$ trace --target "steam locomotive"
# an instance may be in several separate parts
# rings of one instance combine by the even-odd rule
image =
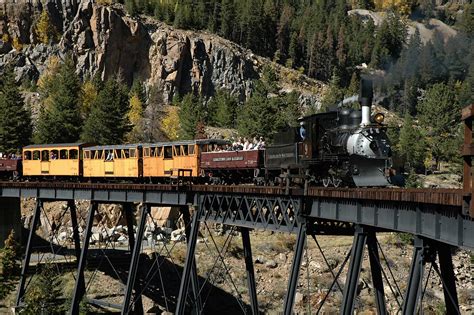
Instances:
[[[345,108],[337,108],[324,113],[318,113],[300,120],[300,127],[293,128],[280,133],[275,136],[276,142],[265,150],[265,167],[268,178],[277,178],[282,175],[282,169],[287,169],[285,175],[296,177],[304,175],[309,180],[317,185],[337,187],[341,185],[346,186],[385,186],[389,185],[388,171],[391,166],[391,148],[386,132],[386,127],[382,124],[385,116],[380,112],[371,117],[371,107],[373,96],[372,82],[368,80],[362,80],[359,98],[361,110]]]
[[[263,150],[225,150],[229,143],[220,139],[209,139],[168,142],[97,146],[85,143],[74,143],[30,145],[23,148],[21,159],[0,159],[0,176],[5,177],[35,180],[65,180],[103,182],[111,182],[170,183],[184,181],[196,183],[225,184],[246,184],[250,183],[268,185],[308,183],[313,185],[332,186],[385,186],[389,184],[387,171],[391,165],[391,149],[386,134],[386,128],[383,124],[384,116],[379,113],[371,117],[372,85],[370,81],[363,81],[359,98],[361,111],[342,107],[300,119],[300,126],[277,133],[274,143]]]

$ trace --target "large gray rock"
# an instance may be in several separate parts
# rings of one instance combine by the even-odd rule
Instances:
[[[161,93],[160,97],[166,102],[171,102],[177,93],[195,92],[211,97],[217,89],[225,89],[243,101],[250,95],[253,88],[253,80],[258,78],[264,66],[272,61],[256,56],[250,51],[220,37],[203,32],[196,32],[179,30],[148,18],[134,18],[124,12],[118,4],[107,6],[98,5],[94,0],[17,0],[13,6],[9,0],[0,0],[0,5],[6,8],[6,13],[0,20],[0,31],[20,39],[24,50],[15,53],[29,61],[23,65],[18,64],[17,77],[22,80],[36,80],[44,70],[51,55],[63,58],[66,53],[72,53],[77,65],[77,73],[83,76],[93,76],[97,74],[104,80],[119,74],[128,84],[137,78],[144,81],[147,87],[156,86]],[[35,36],[35,22],[43,10],[47,10],[56,29],[62,34],[59,44],[40,44]],[[289,84],[284,85],[286,90],[306,91],[300,98],[300,103],[306,106],[313,106],[318,103],[320,97],[314,97],[314,88],[322,88],[321,83],[303,76],[301,87],[294,87]],[[5,65],[13,59],[8,44],[0,46],[0,72]],[[281,66],[274,65],[278,72],[282,70]],[[287,69],[280,76],[286,77],[285,73],[292,70]]]

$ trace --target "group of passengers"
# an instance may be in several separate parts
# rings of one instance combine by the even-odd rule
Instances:
[[[237,151],[240,150],[245,150],[243,151],[252,150],[260,150],[265,148],[265,142],[263,137],[258,137],[260,138],[254,137],[252,141],[245,137],[243,139],[239,137],[237,141],[233,141],[231,150]]]
[[[8,154],[0,152],[0,159],[12,159],[14,160],[21,159],[21,156],[19,156],[13,153],[10,153]]]

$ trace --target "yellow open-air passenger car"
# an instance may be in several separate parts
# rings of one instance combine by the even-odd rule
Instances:
[[[120,145],[98,146],[88,147],[83,150],[83,177],[103,177],[124,178],[128,178],[132,177],[136,178],[140,178],[142,174],[141,151],[141,145],[137,144],[129,144],[125,145]]]
[[[202,140],[192,140],[169,142],[147,144],[143,144],[143,178],[164,177],[178,177],[199,176],[200,172],[199,163],[200,152],[206,152],[212,149],[212,145],[224,145],[229,141],[212,139],[206,139]]]
[[[30,145],[23,148],[23,176],[81,176],[82,172],[82,167],[81,150],[88,145],[87,144],[81,143],[65,143],[61,144],[46,144]]]

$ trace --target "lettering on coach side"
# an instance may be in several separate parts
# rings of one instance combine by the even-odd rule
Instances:
[[[212,161],[215,162],[219,162],[236,161],[240,161],[245,159],[241,156],[237,156],[239,157],[225,157],[213,158]]]
[[[292,153],[280,153],[276,154],[268,154],[267,157],[268,160],[273,159],[275,159],[290,158],[294,157],[294,154]]]

